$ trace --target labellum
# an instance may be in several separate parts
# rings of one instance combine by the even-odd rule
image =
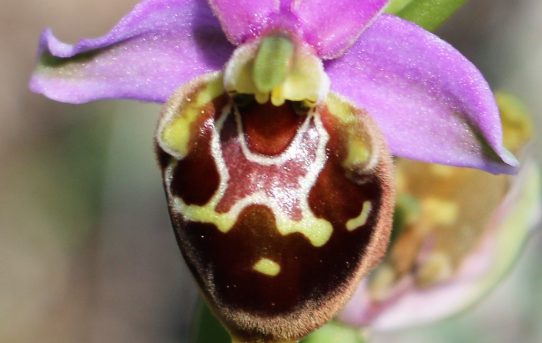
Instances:
[[[391,160],[380,132],[367,114],[335,94],[317,90],[328,85],[319,60],[312,61],[302,47],[293,49],[287,38],[270,36],[268,40],[240,47],[222,73],[208,74],[183,87],[170,99],[161,116],[156,139],[156,147],[172,221],[180,248],[208,303],[235,340],[242,342],[274,342],[295,341],[329,320],[350,296],[361,278],[378,262],[385,250],[390,230],[393,199]],[[274,58],[274,70],[258,70],[258,64],[266,66],[265,58]],[[300,83],[311,85],[301,89],[295,87]]]

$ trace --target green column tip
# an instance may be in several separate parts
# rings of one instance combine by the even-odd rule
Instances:
[[[253,80],[258,92],[265,93],[271,92],[274,88],[282,83],[287,77],[294,52],[294,44],[290,39],[282,35],[270,35],[262,39],[254,62],[253,71]]]

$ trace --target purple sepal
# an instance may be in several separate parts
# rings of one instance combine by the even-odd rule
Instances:
[[[294,1],[292,10],[300,22],[306,41],[314,47],[318,55],[324,59],[331,59],[336,58],[344,53],[356,40],[365,28],[374,20],[387,4],[388,0],[367,0],[363,1],[355,0],[314,0],[310,1],[304,0],[300,1]]]
[[[82,40],[75,45],[65,44],[56,39],[50,30],[46,30],[42,35],[39,49],[40,61],[31,79],[30,88],[35,91],[55,100],[70,103],[83,103],[95,100],[119,98],[158,102],[166,101],[180,85],[202,74],[221,69],[233,50],[233,46],[228,43],[216,19],[206,2],[195,0],[148,0],[140,3],[107,34],[100,38]]]
[[[326,69],[331,79],[331,86],[333,90],[349,98],[375,119],[386,136],[393,155],[428,162],[483,169],[493,173],[512,173],[516,171],[517,161],[502,145],[502,132],[498,109],[492,92],[487,83],[475,66],[451,46],[434,35],[411,23],[390,15],[381,15],[364,33],[351,49],[339,59],[327,62]]]
[[[272,18],[276,16],[280,9],[280,0],[246,0],[242,1],[236,0],[209,0],[209,3],[222,25],[223,30],[232,44],[238,45],[249,40],[257,37],[271,24]]]

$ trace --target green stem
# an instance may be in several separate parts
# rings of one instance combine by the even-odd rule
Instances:
[[[200,301],[197,307],[192,324],[192,330],[190,340],[191,343],[230,343],[231,341],[230,336],[220,323],[214,316],[203,301]]]
[[[367,343],[368,341],[365,334],[362,330],[344,325],[334,321],[331,321],[321,328],[311,334],[303,340],[302,339],[301,343]]]

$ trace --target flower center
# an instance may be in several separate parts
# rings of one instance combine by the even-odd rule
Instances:
[[[296,42],[282,33],[273,33],[257,41],[248,43],[239,47],[228,62],[225,69],[224,82],[226,91],[231,95],[253,95],[258,103],[263,104],[269,101],[275,106],[281,106],[287,100],[301,102],[311,107],[325,100],[329,90],[329,80],[324,71],[321,60],[312,52],[311,48],[302,43]]]

